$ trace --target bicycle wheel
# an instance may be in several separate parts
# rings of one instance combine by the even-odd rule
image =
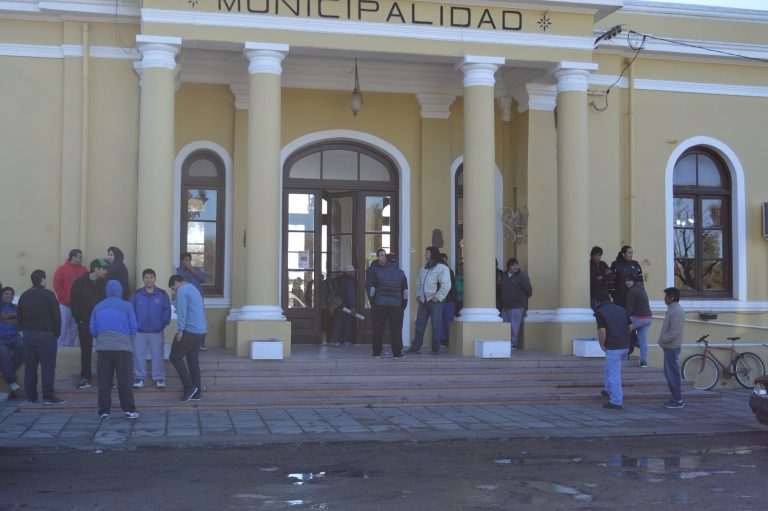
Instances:
[[[765,367],[761,359],[755,354],[751,352],[744,352],[738,356],[734,363],[734,371],[736,379],[741,386],[752,390],[755,386],[755,379],[765,374]]]
[[[719,379],[719,369],[714,361],[707,357],[701,354],[695,354],[685,359],[682,365],[681,374],[683,380],[692,381],[695,389],[702,390],[708,390],[714,387],[717,383]]]

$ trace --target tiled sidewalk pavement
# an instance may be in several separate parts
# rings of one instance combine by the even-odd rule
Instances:
[[[523,437],[574,436],[610,436],[760,431],[766,430],[756,422],[748,406],[749,391],[726,391],[721,402],[691,403],[682,410],[666,410],[659,404],[627,404],[622,411],[605,410],[598,404],[403,407],[399,408],[317,408],[202,411],[193,410],[147,411],[137,420],[125,420],[117,413],[111,420],[101,422],[94,412],[67,412],[65,406],[55,413],[17,413],[15,407],[7,406],[0,411],[0,447],[69,447],[87,449],[153,446],[250,445],[266,443],[330,441],[434,441],[450,439],[492,439]]]

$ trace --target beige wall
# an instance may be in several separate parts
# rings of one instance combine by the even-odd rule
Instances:
[[[3,284],[15,287],[18,293],[31,286],[29,276],[34,269],[44,269],[50,277],[59,263],[59,219],[62,135],[62,98],[61,83],[62,61],[58,60],[0,57],[0,90],[5,91],[0,96],[0,110],[2,117],[0,124],[0,151],[4,159],[2,166],[3,241],[0,245],[0,279]]]

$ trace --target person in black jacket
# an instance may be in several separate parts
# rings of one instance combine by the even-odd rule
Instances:
[[[598,246],[594,246],[590,253],[590,261],[589,265],[590,271],[590,304],[593,311],[596,310],[598,303],[596,296],[599,291],[608,291],[610,271],[608,264],[601,260],[603,253],[603,249]]]
[[[333,347],[342,344],[348,347],[352,342],[352,328],[355,317],[356,309],[356,268],[352,265],[345,265],[343,268],[343,274],[338,278],[338,291],[343,304],[334,311],[334,324],[331,336],[330,343]]]
[[[402,351],[403,345],[402,338],[403,314],[407,304],[408,288],[406,276],[394,261],[390,261],[385,250],[381,247],[377,252],[377,257],[367,275],[366,286],[367,294],[372,304],[373,334],[372,356],[376,358],[380,357],[382,353],[383,338],[385,326],[389,323],[393,359],[398,360],[403,357]]]
[[[625,308],[627,289],[625,285],[626,277],[641,277],[634,280],[640,288],[644,288],[642,268],[638,262],[633,259],[634,251],[632,247],[627,245],[622,247],[610,269],[613,276],[614,287],[612,297],[614,303]]]
[[[90,264],[90,272],[76,279],[72,285],[70,297],[70,304],[72,315],[77,323],[81,354],[81,380],[77,387],[79,389],[86,389],[91,387],[92,371],[92,353],[93,339],[90,329],[90,321],[92,312],[97,303],[106,297],[105,279],[107,275],[108,262],[104,259],[93,259]]]
[[[37,382],[38,364],[41,370],[42,390],[44,404],[61,404],[65,402],[54,394],[55,371],[57,350],[57,340],[60,334],[61,326],[61,317],[58,301],[54,293],[46,288],[46,275],[44,271],[37,269],[31,273],[32,288],[24,292],[19,299],[17,314],[18,329],[23,333],[24,346],[26,355],[25,364],[24,388],[25,398],[28,403],[33,403],[37,401]]]
[[[525,313],[528,307],[528,300],[532,295],[532,287],[529,276],[525,272],[521,270],[519,263],[516,258],[510,258],[507,262],[507,271],[502,276],[502,317],[503,321],[511,324],[511,344],[512,348],[516,348]]]
[[[107,271],[106,281],[115,280],[121,283],[123,291],[122,296],[122,300],[129,300],[132,293],[132,289],[129,285],[129,276],[127,268],[124,262],[124,255],[120,248],[114,246],[108,247],[106,259],[109,264]]]

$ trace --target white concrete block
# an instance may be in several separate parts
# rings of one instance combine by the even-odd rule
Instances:
[[[276,339],[268,339],[266,340],[251,340],[251,360],[283,360],[283,341]]]
[[[511,344],[509,340],[477,340],[475,343],[475,357],[482,358],[510,358],[511,354]]]
[[[573,339],[573,355],[586,358],[604,358],[606,353],[600,348],[599,341],[595,338],[588,339]]]

